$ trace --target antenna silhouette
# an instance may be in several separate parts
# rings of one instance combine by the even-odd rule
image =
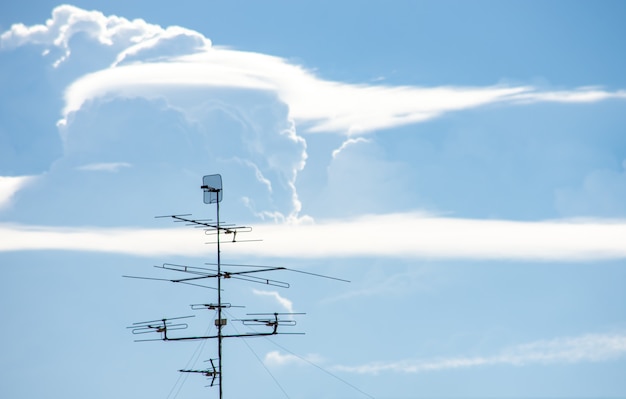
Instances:
[[[180,372],[189,373],[198,373],[203,374],[207,377],[212,379],[211,380],[210,387],[214,386],[215,381],[218,374],[213,361],[215,359],[209,359],[209,360],[211,364],[211,369],[199,370],[182,369],[178,371]]]
[[[223,329],[227,324],[227,319],[223,317],[223,309],[234,307],[244,307],[222,302],[222,279],[239,280],[283,288],[289,288],[289,283],[282,281],[263,277],[263,273],[279,271],[289,271],[346,282],[348,280],[282,267],[253,265],[221,264],[221,253],[222,235],[233,235],[228,242],[233,243],[256,241],[260,240],[240,240],[236,239],[238,233],[252,232],[252,227],[221,223],[220,218],[220,203],[223,197],[222,177],[218,174],[203,176],[201,188],[203,192],[203,200],[205,204],[216,204],[216,219],[197,219],[188,214],[157,216],[157,218],[171,218],[174,222],[202,229],[206,235],[215,236],[215,241],[210,244],[216,244],[217,262],[205,264],[215,268],[198,267],[169,263],[154,267],[177,275],[177,277],[165,278],[134,276],[122,276],[129,278],[147,280],[166,281],[217,290],[217,303],[191,304],[191,310],[212,310],[217,312],[217,317],[214,322],[218,334],[212,335],[179,336],[175,333],[188,328],[187,319],[195,316],[172,317],[134,323],[128,327],[134,335],[140,335],[154,333],[158,334],[160,338],[144,339],[137,339],[136,342],[151,341],[182,341],[212,339],[218,339],[217,359],[210,359],[211,367],[203,370],[181,369],[178,372],[202,374],[211,379],[210,387],[217,385],[219,389],[219,398],[223,399],[223,339],[228,338],[241,338],[267,336],[281,334],[304,334],[279,332],[279,327],[296,326],[296,321],[292,317],[306,313],[252,313],[241,319],[232,319],[246,326],[267,327],[265,332],[253,332],[242,334],[224,334]],[[222,266],[246,268],[235,271],[225,271]],[[216,279],[216,287],[205,285]],[[217,366],[213,361],[217,360]]]

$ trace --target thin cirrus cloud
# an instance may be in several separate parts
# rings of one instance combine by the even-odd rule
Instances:
[[[369,140],[362,137],[357,137],[359,138],[349,138],[344,141],[339,148],[338,148],[332,152],[332,155],[333,159],[337,158],[342,151],[343,151],[350,146],[360,143],[367,143],[370,141]]]
[[[324,360],[320,355],[316,354],[309,354],[303,357],[293,354],[283,354],[278,351],[271,351],[265,354],[264,361],[266,365],[278,367],[287,365],[309,363],[322,363]]]
[[[293,305],[292,301],[282,296],[276,291],[272,291],[258,290],[254,289],[253,292],[255,295],[262,296],[267,296],[275,299],[288,313],[294,313]]]
[[[89,171],[115,172],[117,172],[121,169],[131,167],[132,165],[126,162],[113,162],[109,163],[96,163],[83,165],[77,168],[78,170]]]
[[[237,247],[238,254],[289,258],[335,258],[359,256],[448,259],[502,259],[536,261],[581,261],[626,258],[626,221],[604,220],[566,220],[531,222],[433,217],[412,213],[400,213],[384,215],[372,215],[348,220],[293,224],[262,224],[255,227],[254,238],[263,238],[262,246],[252,242]],[[204,251],[202,244],[204,235],[184,229],[58,228],[5,224],[0,226],[0,235],[9,238],[0,242],[0,251],[50,250],[88,251],[132,254],[142,256],[167,255],[201,255]]]
[[[331,366],[333,370],[361,374],[371,374],[375,375],[384,372],[407,373],[413,374],[419,373],[464,368],[492,366],[498,365],[521,366],[536,364],[570,364],[584,362],[598,362],[621,358],[626,354],[626,334],[589,334],[576,337],[565,337],[548,340],[537,341],[508,348],[495,355],[487,356],[475,356],[428,359],[415,359],[387,362],[372,362],[356,366],[338,365]],[[282,364],[286,363],[289,359],[285,359]],[[280,358],[276,354],[273,358]]]
[[[429,87],[352,84],[322,80],[302,67],[277,57],[256,53],[212,47],[211,41],[199,33],[180,27],[163,28],[138,19],[132,21],[116,16],[106,16],[96,11],[88,11],[72,6],[65,5],[54,8],[52,18],[43,25],[26,26],[18,23],[0,37],[1,48],[10,48],[30,44],[43,45],[61,51],[63,55],[53,63],[66,62],[71,56],[71,37],[82,32],[101,45],[118,50],[108,67],[83,75],[66,89],[62,126],[69,114],[80,109],[85,102],[91,99],[109,96],[140,97],[167,97],[167,93],[192,88],[227,87],[274,91],[289,107],[290,117],[299,122],[305,122],[309,132],[338,132],[344,134],[356,134],[426,121],[450,112],[501,103],[510,104],[536,102],[595,102],[605,100],[626,98],[626,92],[622,90],[613,92],[591,87],[584,87],[560,91],[541,91],[529,86],[456,87],[452,86]]]

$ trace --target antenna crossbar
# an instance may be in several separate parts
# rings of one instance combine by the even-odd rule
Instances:
[[[219,308],[223,308],[222,309],[234,307],[240,308],[244,308],[244,306],[231,305],[230,303],[226,303],[222,302],[221,304],[212,303],[208,304],[191,304],[190,306],[192,310],[215,310]]]
[[[166,281],[179,282],[185,282],[210,278],[237,279],[262,284],[286,288],[290,287],[289,283],[282,281],[254,276],[250,276],[250,274],[258,273],[281,270],[286,270],[282,267],[269,267],[262,269],[248,270],[236,272],[228,271],[220,271],[213,269],[206,268],[164,263],[162,266],[155,266],[155,267],[173,271],[182,272],[195,275],[195,277],[168,280]]]
[[[214,222],[210,219],[199,219],[189,218],[185,216],[190,216],[190,214],[187,215],[168,215],[158,216],[158,218],[165,218],[169,217],[173,219],[174,222],[184,222],[191,226],[196,226],[207,229],[207,232],[219,231],[225,234],[232,234],[236,232],[248,232],[252,231],[252,227],[246,226],[239,226],[231,224],[227,224],[219,222]]]

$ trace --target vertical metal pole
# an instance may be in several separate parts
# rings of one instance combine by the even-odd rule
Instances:
[[[219,384],[219,399],[223,399],[222,380],[223,382],[222,359],[222,313],[221,290],[221,278],[220,243],[220,235],[221,231],[219,213],[219,189],[216,196],[217,198],[216,206],[217,210],[217,272],[218,276],[217,280],[218,298],[218,358]]]

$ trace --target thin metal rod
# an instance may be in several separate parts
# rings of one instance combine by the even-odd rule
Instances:
[[[224,266],[244,267],[255,268],[268,268],[262,271],[281,270],[285,270],[314,276],[324,278],[345,282],[351,282],[351,281],[344,279],[310,272],[294,269],[283,267],[277,267],[262,265],[233,264],[227,263],[223,263]],[[204,263],[207,265],[215,265],[210,263]],[[241,240],[236,242],[242,242]],[[202,269],[201,267],[197,269]]]
[[[219,194],[219,191],[216,196],[217,230],[217,266],[218,276],[217,280],[218,286],[218,347],[218,369],[220,376],[218,383],[219,387],[219,398],[223,399],[223,380],[222,357],[222,338],[223,340],[222,331],[222,312],[221,289],[221,261],[220,238],[221,229],[220,228]]]

